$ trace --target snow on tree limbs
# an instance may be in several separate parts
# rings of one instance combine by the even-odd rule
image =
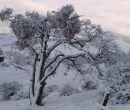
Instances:
[[[1,11],[0,16],[1,21],[9,20],[10,22],[10,27],[12,31],[16,36],[17,37],[17,41],[12,44],[13,49],[14,47],[22,51],[23,50],[28,50],[28,52],[31,56],[32,57],[32,61],[31,62],[27,61],[24,61],[29,64],[31,68],[31,70],[30,70],[24,66],[18,65],[15,64],[11,58],[9,56],[9,60],[14,67],[21,69],[29,73],[30,77],[30,104],[34,104],[41,105],[42,101],[42,99],[43,89],[46,84],[46,79],[52,75],[56,73],[56,70],[62,62],[66,61],[70,61],[72,65],[71,66],[77,70],[79,72],[84,74],[84,70],[83,72],[81,67],[80,69],[78,66],[77,58],[81,57],[85,59],[90,63],[93,65],[100,71],[98,65],[94,59],[94,55],[87,50],[86,45],[88,45],[92,42],[97,38],[102,40],[102,31],[99,25],[96,25],[92,24],[90,20],[86,20],[82,21],[79,18],[81,17],[76,13],[75,12],[74,7],[71,5],[66,5],[62,7],[57,11],[48,11],[46,15],[44,17],[43,15],[33,11],[34,12],[27,11],[24,15],[20,14],[12,15],[13,10],[9,8],[5,8],[5,9]],[[71,46],[72,47],[79,50],[80,52],[79,54],[65,55],[62,51],[58,50],[56,50],[58,46],[63,44]],[[49,46],[49,43],[52,38],[55,40],[53,44]],[[34,91],[34,86],[36,86],[36,91]],[[53,54],[55,56],[51,57],[49,57]],[[37,62],[39,65],[39,67],[37,67]],[[37,73],[37,80],[35,77]],[[102,74],[99,71],[100,75]]]

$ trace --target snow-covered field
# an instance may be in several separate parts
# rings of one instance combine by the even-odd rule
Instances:
[[[100,110],[101,108],[96,106],[95,102],[101,104],[102,100],[103,97],[100,97],[97,91],[98,90],[82,91],[81,86],[83,82],[82,81],[82,76],[80,75],[76,75],[75,71],[68,71],[64,68],[64,65],[60,65],[60,67],[58,70],[58,74],[57,74],[54,76],[53,76],[47,80],[47,86],[52,85],[58,85],[59,88],[63,88],[61,87],[65,84],[69,84],[83,92],[78,94],[74,94],[70,96],[66,96],[60,97],[58,91],[54,92],[53,92],[46,97],[44,98],[43,103],[46,105],[39,107],[35,106],[30,108],[32,109],[30,110]],[[0,67],[0,83],[5,82],[17,81],[23,84],[23,90],[26,91],[29,89],[29,78],[28,74],[23,71],[10,66],[11,67]],[[4,101],[0,102],[0,110],[28,110],[30,109],[29,104],[29,99],[22,99],[24,100],[12,101]],[[17,39],[13,36],[15,35],[7,35],[3,37],[0,37],[0,48],[2,48],[4,52],[10,50],[11,43]],[[111,108],[111,110],[130,110],[130,105],[120,105],[112,106],[108,104],[108,108]],[[65,72],[67,71],[68,74],[66,75],[64,75],[64,71]],[[59,49],[62,49],[60,46]],[[124,41],[119,41],[122,42]],[[109,109],[105,109],[107,110]],[[128,46],[128,43],[127,44]]]

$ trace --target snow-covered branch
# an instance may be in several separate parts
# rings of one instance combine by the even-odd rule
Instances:
[[[76,70],[78,70],[76,71],[82,74],[84,74],[84,70],[83,72],[82,68],[79,67],[82,66],[77,64],[77,59],[73,58],[69,58],[71,59],[66,59],[68,60],[64,63],[68,64],[66,65],[73,68]],[[69,60],[70,62],[71,60],[72,64],[68,63]],[[84,56],[83,58],[85,58]]]
[[[58,41],[54,44],[48,49],[47,56],[49,56],[53,50],[57,47],[62,43],[63,43],[63,42],[59,40],[60,41]]]
[[[46,67],[45,65],[44,72],[45,72],[47,68],[51,66],[60,56],[64,56],[64,54],[60,54],[56,56],[52,59],[50,60],[52,61],[47,62]]]
[[[9,63],[16,68],[23,70],[26,72],[30,75],[30,71],[27,69],[21,66],[15,64],[10,60],[9,59]]]
[[[40,82],[45,82],[47,78],[53,74],[61,63],[63,61],[66,59],[75,58],[82,56],[83,57],[87,54],[84,53],[79,53],[81,54],[71,55],[67,55],[61,58],[59,58],[57,62],[55,62],[54,66],[53,64],[53,69],[50,69],[52,70],[45,74],[45,75]]]

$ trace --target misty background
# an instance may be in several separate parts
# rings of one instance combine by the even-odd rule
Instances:
[[[75,9],[78,14],[83,15],[82,18],[85,19],[89,19],[93,22],[91,23],[99,24],[101,25],[104,31],[111,31],[115,33],[121,34],[126,36],[130,36],[130,11],[130,0],[90,0],[50,0],[0,0],[0,10],[4,9],[6,7],[4,6],[9,7],[14,9],[14,13],[24,13],[27,11],[36,11],[40,12],[44,14],[49,10],[49,11],[56,10],[62,6],[66,4],[70,4],[74,5]],[[0,20],[0,33],[10,33],[10,29],[8,27],[8,22],[4,23],[6,22],[2,23]]]

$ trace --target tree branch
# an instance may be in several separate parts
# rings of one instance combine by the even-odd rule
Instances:
[[[63,42],[59,41],[57,42],[52,46],[50,47],[47,53],[47,58],[49,56],[52,51],[62,43]]]
[[[30,72],[26,69],[20,66],[13,64],[11,60],[10,59],[9,57],[9,63],[16,68],[23,70],[29,74],[30,76]]]
[[[65,55],[62,54],[60,54],[56,56],[54,57],[56,58],[52,58],[54,59],[49,62],[48,63],[45,67],[44,69],[44,73],[45,72],[47,68],[53,64],[57,59],[58,57],[63,56]]]
[[[40,82],[41,82],[41,83],[46,81],[47,78],[53,74],[54,74],[54,73],[58,67],[61,63],[63,61],[66,59],[72,58],[76,58],[81,56],[85,56],[87,54],[83,53],[79,53],[81,54],[73,55],[69,55],[62,57],[64,58],[58,59],[60,60],[56,62],[55,64],[56,65],[52,67],[54,68],[49,72],[45,75],[47,76],[44,76]]]

